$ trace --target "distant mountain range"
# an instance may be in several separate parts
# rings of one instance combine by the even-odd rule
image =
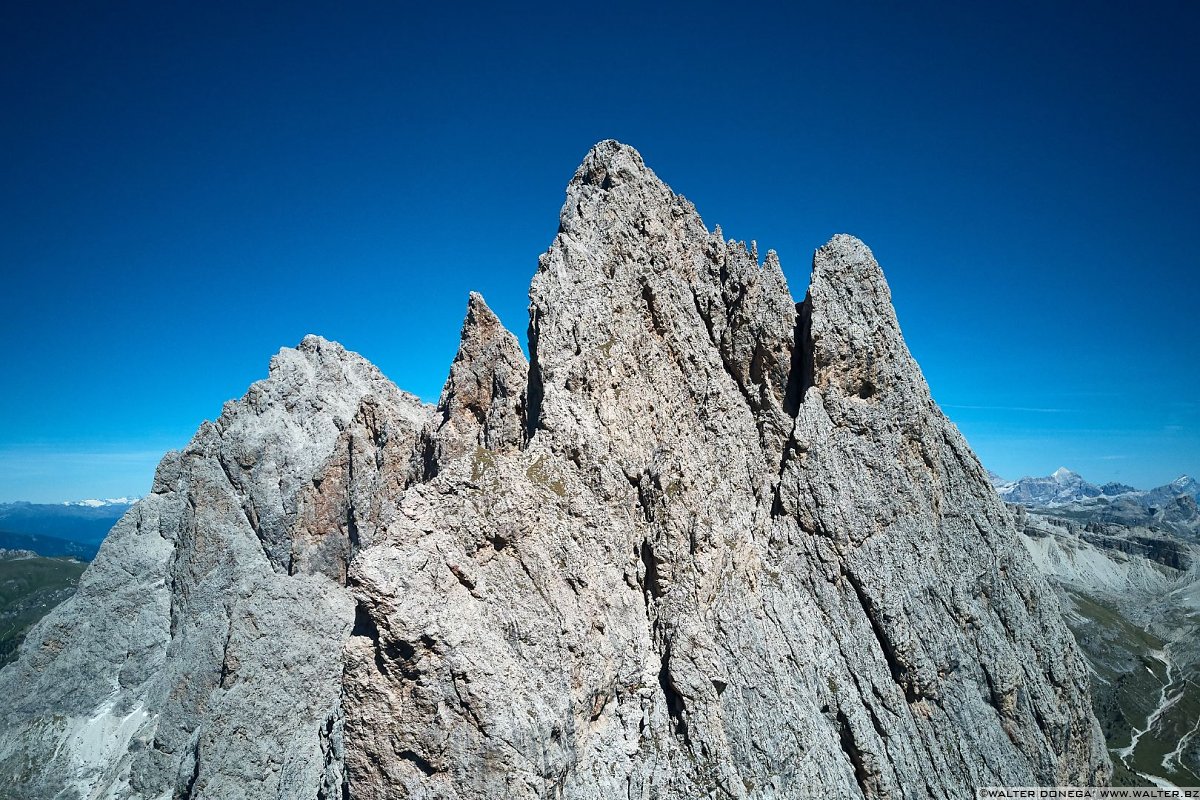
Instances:
[[[1094,484],[1063,466],[1048,477],[1027,477],[1014,481],[1006,480],[993,473],[989,473],[998,494],[1007,502],[1035,509],[1050,509],[1063,518],[1163,528],[1193,538],[1200,537],[1200,482],[1191,476],[1183,475],[1167,484],[1144,491],[1121,483]]]
[[[1015,481],[1007,480],[993,473],[989,473],[998,494],[1008,502],[1041,507],[1084,501],[1095,498],[1114,498],[1124,496],[1133,496],[1141,499],[1145,505],[1159,505],[1169,502],[1182,495],[1190,496],[1194,500],[1200,497],[1200,482],[1190,476],[1184,475],[1165,485],[1149,490],[1139,490],[1129,485],[1113,482],[1097,485],[1088,481],[1078,474],[1065,467],[1061,467],[1050,475],[1043,477],[1025,477]]]
[[[0,503],[0,548],[30,550],[44,556],[68,556],[85,560],[90,560],[111,528],[138,499],[124,497],[108,499],[93,499],[54,504],[45,504],[24,502]]]
[[[97,499],[88,499],[72,501],[65,501],[60,505],[74,507],[103,508],[113,506],[123,506],[127,508],[141,498],[135,497],[121,497],[119,498]]]

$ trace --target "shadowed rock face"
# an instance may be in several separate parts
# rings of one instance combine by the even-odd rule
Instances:
[[[1092,783],[1107,776],[1109,763],[1089,705],[1086,672],[1054,598],[1034,571],[976,458],[937,408],[903,342],[881,271],[863,243],[841,235],[816,252],[808,298],[797,308],[776,257],[708,231],[689,202],[671,192],[629,147],[608,140],[593,148],[571,180],[555,238],[530,288],[530,363],[477,294],[471,297],[459,352],[436,412],[399,392],[357,356],[314,338],[279,356],[280,368],[161,468],[154,495],[130,512],[90,570],[79,595],[31,632],[19,663],[0,673],[0,691],[13,698],[0,739],[0,769],[25,797],[53,796],[66,775],[77,796],[379,798],[406,797],[790,797],[815,788],[832,796],[959,797],[978,784]]]

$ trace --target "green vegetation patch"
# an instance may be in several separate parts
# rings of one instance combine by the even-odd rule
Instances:
[[[489,451],[482,447],[476,447],[473,455],[472,466],[472,480],[478,482],[490,471],[494,471],[497,469],[494,455]]]
[[[1068,590],[1079,617],[1067,620],[1094,671],[1092,692],[1094,709],[1110,749],[1115,751],[1130,745],[1134,730],[1141,730],[1158,707],[1167,675],[1166,664],[1156,655],[1168,650],[1168,642],[1135,624],[1103,600]],[[1169,698],[1177,698],[1167,710],[1158,716],[1152,729],[1141,735],[1126,768],[1117,753],[1113,752],[1114,770],[1113,785],[1144,786],[1147,780],[1134,772],[1162,777],[1182,786],[1198,785],[1200,781],[1192,764],[1197,736],[1189,740],[1183,752],[1167,759],[1200,718],[1200,684],[1192,660],[1185,657],[1181,666],[1177,643],[1169,647],[1175,667],[1167,694]]]
[[[560,497],[565,497],[567,493],[563,482],[549,473],[546,469],[544,456],[539,456],[535,462],[527,468],[526,475],[531,481],[540,486],[547,489]]]
[[[77,588],[79,579],[87,565],[81,562],[65,559],[37,557],[21,559],[0,559],[0,666],[15,660],[18,649],[28,630],[54,608],[73,594]]]

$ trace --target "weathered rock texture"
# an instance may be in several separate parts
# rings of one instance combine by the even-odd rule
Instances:
[[[383,515],[377,506],[378,489],[404,490],[378,475],[396,453],[406,472],[430,414],[416,399],[401,393],[370,364],[336,344],[308,336],[296,350],[284,350],[272,360],[270,378],[252,386],[242,401],[228,404],[217,422],[204,424],[183,453],[168,453],[157,470],[151,495],[134,505],[109,536],[71,599],[31,631],[18,662],[0,672],[0,798],[83,797],[210,798],[315,797],[328,772],[340,784],[340,744],[330,736],[340,715],[341,649],[353,623],[354,605],[342,585],[351,552],[372,536]]]
[[[130,512],[103,549],[78,596],[31,633],[19,663],[0,673],[0,695],[10,698],[0,748],[6,791],[24,797],[77,797],[285,798],[702,797],[961,797],[975,784],[1095,783],[1110,767],[1089,703],[1086,672],[1054,599],[1018,542],[1016,529],[969,448],[937,408],[901,337],[883,276],[867,247],[840,235],[816,253],[808,298],[797,308],[776,257],[708,232],[692,205],[662,184],[633,149],[610,141],[595,146],[570,182],[557,237],[541,261],[530,292],[529,360],[476,294],[471,297],[461,345],[436,413],[397,391],[360,358],[314,338],[278,357],[272,375],[161,467],[153,495]]]

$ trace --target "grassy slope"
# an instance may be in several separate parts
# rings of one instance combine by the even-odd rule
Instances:
[[[0,559],[0,666],[12,661],[28,629],[55,607],[74,593],[80,577],[87,565],[81,562],[64,559],[38,557],[26,559]]]

